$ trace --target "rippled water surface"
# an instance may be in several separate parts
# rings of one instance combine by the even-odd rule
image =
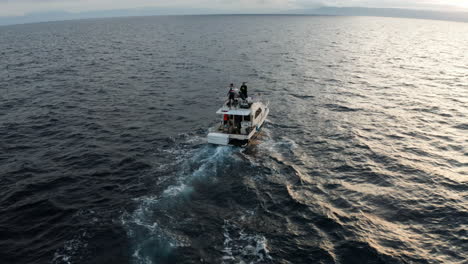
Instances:
[[[280,16],[185,16],[86,20],[0,27],[0,217],[0,263],[384,263],[466,263],[468,248],[468,23],[382,18]],[[270,116],[258,141],[247,149],[207,145],[204,138],[208,127],[217,119],[215,113],[230,81],[237,84],[247,80],[251,94],[260,94],[271,101]]]

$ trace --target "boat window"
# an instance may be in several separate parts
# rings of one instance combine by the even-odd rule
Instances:
[[[255,114],[255,118],[256,118],[261,114],[262,110],[260,107],[256,112]]]
[[[249,115],[245,116],[244,117],[244,121],[251,121],[251,116]]]

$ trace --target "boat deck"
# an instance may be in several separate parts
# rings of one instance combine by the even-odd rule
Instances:
[[[223,105],[216,113],[219,114],[236,115],[247,116],[251,114],[252,112],[251,108],[252,106],[252,102],[247,103],[247,107],[242,107],[240,101],[236,101],[238,102],[233,104],[229,105],[229,100],[226,100]]]

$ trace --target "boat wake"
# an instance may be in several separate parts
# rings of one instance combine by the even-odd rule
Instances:
[[[224,165],[223,164],[236,150],[226,146],[220,146],[216,147],[208,145],[203,145],[202,147],[184,152],[171,164],[166,164],[165,167],[169,167],[176,170],[176,174],[175,181],[164,189],[161,193],[136,199],[138,205],[134,212],[122,214],[121,221],[133,245],[132,252],[134,263],[161,263],[170,262],[173,256],[172,251],[179,247],[187,247],[191,245],[190,238],[182,232],[178,231],[178,222],[191,220],[183,217],[183,212],[177,216],[173,216],[172,210],[185,207],[187,203],[190,203],[190,198],[193,192],[196,192],[196,188],[197,183],[202,182],[209,184],[210,181],[216,181],[217,170]]]
[[[272,260],[267,247],[267,240],[264,235],[254,234],[250,234],[237,226],[233,221],[225,220],[223,227],[224,245],[222,262],[223,264],[232,263],[265,263]]]

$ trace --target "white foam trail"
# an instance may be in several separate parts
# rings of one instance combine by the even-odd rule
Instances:
[[[171,234],[170,230],[159,225],[154,217],[154,212],[158,211],[163,206],[170,206],[172,202],[177,202],[179,197],[187,197],[193,190],[192,184],[193,180],[216,175],[217,167],[222,165],[225,159],[232,154],[234,148],[222,146],[215,147],[208,145],[204,145],[201,149],[197,149],[191,152],[180,152],[177,158],[172,165],[179,170],[177,174],[175,183],[169,186],[158,196],[150,196],[139,198],[139,207],[132,213],[122,215],[121,222],[126,229],[129,237],[133,240],[134,246],[134,251],[132,255],[135,263],[142,264],[153,264],[154,260],[148,255],[148,250],[161,251],[169,251],[175,247],[186,245],[187,242],[178,236]],[[150,254],[155,252],[149,252]]]
[[[51,262],[53,264],[67,264],[78,263],[82,262],[82,258],[86,251],[88,246],[88,242],[91,237],[91,235],[86,227],[78,229],[71,239],[65,241],[62,247],[56,250],[56,251]],[[80,218],[90,219],[90,224],[97,225],[100,221],[99,217],[94,210],[89,210],[83,209],[76,212],[73,217],[82,219]]]
[[[88,237],[88,233],[84,230],[81,230],[75,237],[65,242],[62,248],[56,251],[53,258],[51,263],[56,264],[70,264],[74,263],[79,262],[80,252],[87,247],[88,243],[85,242]]]
[[[267,239],[263,236],[258,234],[249,234],[244,231],[228,220],[224,220],[223,233],[224,238],[222,264],[235,263],[249,263],[253,264],[258,263],[265,263],[265,261],[271,261],[272,257],[270,256],[267,243]]]

